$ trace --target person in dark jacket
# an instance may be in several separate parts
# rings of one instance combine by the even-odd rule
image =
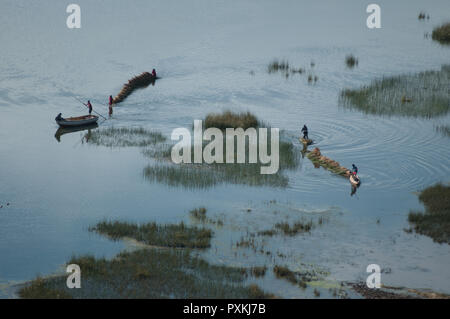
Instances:
[[[113,98],[110,94],[109,99],[109,115],[111,116],[113,113],[113,105],[112,107],[113,103]]]
[[[358,169],[355,164],[352,164],[352,173],[355,175],[357,175],[358,171]]]
[[[306,125],[306,123],[301,130],[302,133],[303,131],[303,137],[304,139],[308,139],[308,129]]]

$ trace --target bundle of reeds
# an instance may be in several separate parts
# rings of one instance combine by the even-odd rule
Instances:
[[[113,103],[116,104],[121,102],[132,93],[135,89],[145,87],[147,86],[156,80],[156,76],[155,78],[151,73],[147,72],[143,72],[143,73],[139,75],[134,77],[127,82],[129,83],[124,84],[123,88],[122,89],[117,96],[113,99]]]
[[[322,155],[319,148],[316,147],[314,150],[307,153],[307,157],[315,164],[317,164],[332,172],[345,177],[349,177],[351,173],[352,172],[348,169],[340,165],[338,162],[331,159],[327,157]]]

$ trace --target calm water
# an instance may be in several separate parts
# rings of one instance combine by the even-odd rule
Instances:
[[[382,9],[382,30],[369,30],[365,25],[365,3],[360,1],[281,1],[133,1],[133,5],[119,1],[77,1],[82,10],[82,29],[72,31],[66,27],[65,3],[58,1],[31,2],[3,0],[0,5],[0,40],[2,44],[0,65],[0,205],[4,206],[0,211],[0,297],[8,297],[7,286],[54,272],[73,254],[89,253],[110,257],[125,247],[124,243],[115,243],[87,231],[87,227],[103,218],[166,222],[188,220],[188,210],[200,205],[207,206],[212,217],[222,216],[225,226],[216,230],[212,248],[203,254],[210,262],[245,265],[284,263],[297,270],[303,264],[314,264],[329,271],[329,281],[365,279],[367,264],[375,263],[391,271],[381,277],[384,284],[421,288],[450,293],[450,246],[433,243],[431,239],[404,233],[409,209],[421,209],[416,192],[439,181],[450,182],[450,139],[435,131],[435,125],[449,124],[449,116],[429,120],[372,116],[338,107],[340,89],[358,87],[383,76],[437,69],[450,61],[450,50],[423,37],[436,25],[449,19],[450,5],[449,1],[377,1]],[[296,145],[300,128],[306,123],[322,152],[345,166],[358,165],[363,185],[352,198],[348,181],[315,167],[305,158],[298,169],[289,173],[289,187],[285,189],[225,185],[203,190],[188,190],[145,181],[142,170],[149,162],[136,148],[111,149],[84,144],[80,132],[63,135],[59,143],[54,136],[57,126],[53,119],[60,111],[65,116],[85,113],[73,96],[91,100],[96,111],[107,115],[106,97],[116,94],[130,77],[155,67],[163,79],[155,85],[136,92],[114,110],[114,116],[100,126],[141,126],[162,131],[167,137],[175,127],[191,127],[193,120],[202,118],[209,112],[225,110],[250,111],[273,126],[283,129]],[[251,254],[231,247],[244,233],[274,225],[274,210],[289,220],[320,213],[329,216],[329,222],[308,235],[289,238],[275,237],[267,241],[267,246],[288,256],[282,259]],[[267,64],[274,58],[282,58],[318,77],[317,84],[307,84],[307,75],[297,75],[286,79],[280,74],[266,74]],[[306,292],[268,277],[260,285],[285,297],[305,297]],[[350,71],[343,62],[348,53],[359,58],[359,66]],[[422,9],[431,15],[430,21],[418,21],[417,16]]]

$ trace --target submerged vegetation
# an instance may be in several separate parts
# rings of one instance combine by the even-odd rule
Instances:
[[[261,186],[284,187],[288,186],[288,178],[279,172],[275,174],[260,174],[260,165],[256,164],[236,164],[198,164],[168,165],[149,165],[144,170],[144,177],[151,181],[161,182],[171,186],[180,186],[191,189],[200,188],[206,188],[225,183],[253,186]]]
[[[437,125],[436,130],[446,136],[450,137],[450,127],[449,125],[445,125],[443,126],[438,126]]]
[[[400,115],[418,117],[432,117],[446,114],[450,109],[450,93],[448,89],[450,85],[450,65],[445,65],[438,71],[427,71],[416,74],[412,74],[389,77],[373,81],[370,85],[357,89],[346,89],[341,92],[340,103],[346,107],[355,108],[369,114],[390,115]]]
[[[111,239],[115,240],[122,239],[126,237],[131,238],[148,245],[167,247],[185,248],[205,248],[210,247],[210,242],[212,235],[211,229],[201,229],[194,227],[187,226],[183,223],[166,225],[159,225],[155,223],[150,223],[139,225],[131,223],[117,221],[113,222],[107,221],[102,221],[95,226],[90,228],[90,230],[109,236]]]
[[[181,186],[187,188],[206,188],[225,183],[253,186],[287,187],[289,179],[282,172],[287,169],[293,169],[297,168],[300,162],[300,154],[295,149],[292,143],[280,141],[279,152],[280,159],[278,172],[274,174],[261,174],[260,170],[262,163],[215,163],[164,165],[150,165],[144,168],[144,177],[151,181],[161,182],[171,186]],[[248,142],[246,144],[248,149]]]
[[[438,184],[427,188],[420,193],[419,200],[425,205],[425,212],[416,212],[412,211],[409,213],[408,220],[413,226],[413,230],[418,233],[431,237],[435,241],[439,243],[445,243],[450,244],[450,186],[446,186],[441,184]]]
[[[147,130],[143,128],[131,128],[123,127],[119,128],[111,127],[97,130],[92,132],[86,137],[86,141],[92,144],[110,147],[130,147],[134,146],[143,147],[157,144],[165,141],[166,139],[160,132]]]
[[[450,22],[448,22],[434,29],[432,33],[432,39],[441,43],[442,44],[450,44]]]

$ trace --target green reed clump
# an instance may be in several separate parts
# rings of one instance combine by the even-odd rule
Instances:
[[[267,266],[255,266],[250,269],[250,271],[251,275],[258,278],[260,277],[264,277],[266,273],[267,269]]]
[[[273,271],[276,277],[279,278],[284,279],[294,284],[297,284],[298,282],[297,276],[296,276],[295,272],[291,271],[288,267],[283,266],[275,265],[273,269]]]
[[[425,205],[425,212],[418,212],[412,211],[409,213],[408,220],[413,226],[413,230],[418,233],[431,237],[436,242],[450,244],[450,186],[446,186],[441,184],[437,184],[427,188],[420,193],[419,200]]]
[[[288,61],[284,60],[279,61],[278,59],[274,59],[268,66],[268,73],[273,73],[281,71],[288,71],[290,67]]]
[[[204,207],[200,207],[195,209],[194,209],[189,212],[190,215],[194,218],[200,221],[205,221],[207,217],[206,216],[207,209]]]
[[[304,290],[307,286],[307,284],[311,282],[323,280],[329,273],[323,270],[314,267],[309,265],[302,264],[302,269],[295,271],[290,270],[287,266],[274,265],[273,271],[276,277],[282,279],[286,280],[295,285],[297,285]]]
[[[61,295],[84,299],[89,298],[178,298],[182,299],[203,298],[270,298],[274,296],[263,291],[256,285],[246,286],[247,270],[242,268],[212,265],[200,258],[192,256],[189,251],[170,249],[166,250],[145,248],[129,252],[123,252],[111,260],[89,256],[73,257],[69,263],[79,264],[83,272],[82,289],[68,289],[66,285],[66,276],[53,277],[40,281],[34,280],[21,290],[21,296],[28,298],[46,297],[52,298],[55,294],[40,294],[42,290],[47,291],[60,291]],[[37,284],[44,287],[38,290],[28,287],[35,287]]]
[[[386,115],[399,115],[415,117],[430,117],[444,115],[450,110],[450,94],[448,88],[450,85],[450,66],[442,66],[441,71],[428,71],[415,74],[411,74],[389,77],[373,81],[370,85],[364,86],[358,89],[346,89],[341,92],[340,103],[344,107],[357,109],[369,114]]]
[[[110,147],[131,147],[135,146],[142,147],[153,145],[164,142],[166,139],[160,132],[147,130],[143,128],[131,128],[123,127],[119,128],[109,127],[108,128],[100,129],[90,133],[86,138],[87,142],[92,144]]]
[[[299,221],[291,225],[289,223],[285,222],[275,224],[275,228],[281,230],[285,235],[292,236],[296,235],[300,233],[310,232],[313,226],[313,222],[312,221],[306,222]]]
[[[418,19],[421,20],[430,19],[430,18],[429,14],[424,13],[426,12],[421,11],[418,16]]]
[[[352,68],[357,65],[358,65],[358,60],[355,56],[351,55],[347,55],[345,59],[345,60],[347,67]]]
[[[450,22],[449,22],[435,28],[432,33],[432,39],[437,41],[441,43],[442,44],[450,44]]]
[[[260,125],[260,123],[255,115],[254,115],[249,112],[245,112],[237,113],[229,111],[226,111],[222,113],[211,113],[206,116],[204,120],[204,128],[217,128],[223,130],[227,128],[241,128],[246,129],[251,127],[256,128]]]
[[[150,245],[169,247],[188,248],[205,248],[210,247],[210,242],[212,235],[211,230],[207,229],[187,226],[182,222],[178,224],[160,225],[153,222],[139,225],[131,223],[118,221],[102,221],[95,226],[90,228],[90,231],[94,231],[106,235],[115,240],[121,239],[125,237],[133,238],[140,242]]]

